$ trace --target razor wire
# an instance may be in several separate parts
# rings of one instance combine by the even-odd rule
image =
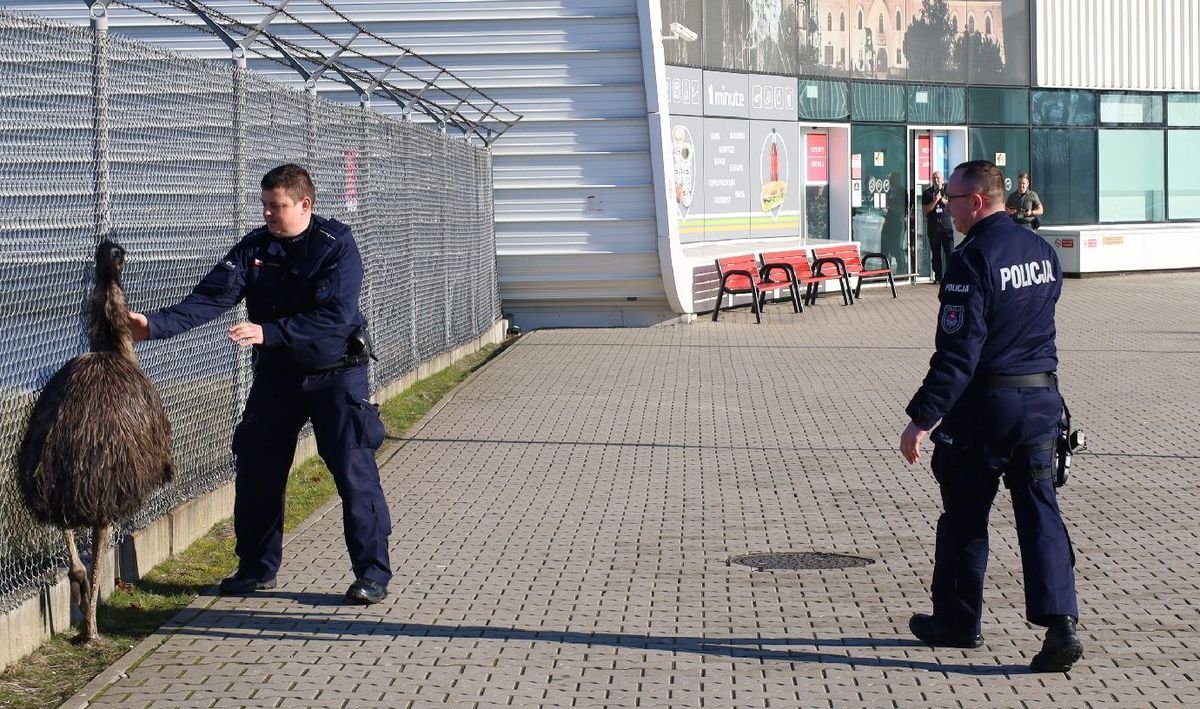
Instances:
[[[490,152],[417,123],[398,121],[369,110],[337,104],[277,84],[229,63],[186,57],[129,40],[0,11],[0,457],[0,610],[9,609],[56,575],[66,556],[59,530],[36,524],[24,507],[15,479],[15,458],[29,412],[41,388],[66,360],[87,350],[87,303],[93,280],[92,254],[98,238],[110,235],[128,250],[123,279],[131,310],[146,312],[178,302],[247,230],[261,224],[258,180],[271,167],[290,161],[307,167],[317,187],[316,212],[348,223],[362,252],[366,275],[360,300],[380,359],[371,366],[372,390],[396,381],[423,362],[485,333],[499,318]],[[182,503],[233,479],[232,437],[252,378],[249,354],[227,344],[224,331],[246,315],[240,306],[218,319],[166,341],[141,343],[136,347],[141,366],[157,387],[172,423],[176,481],[157,491],[117,536],[145,526]]]

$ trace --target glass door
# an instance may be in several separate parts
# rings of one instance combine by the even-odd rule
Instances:
[[[911,259],[908,222],[911,201],[908,193],[906,127],[902,125],[853,125],[851,131],[850,179],[851,183],[851,231],[853,240],[859,241],[864,252],[882,252],[887,255],[896,276],[909,274]]]
[[[910,146],[912,158],[910,165],[913,187],[910,207],[913,217],[910,231],[909,248],[913,256],[912,276],[922,278],[932,278],[931,251],[927,233],[927,223],[923,213],[922,196],[925,189],[931,185],[933,172],[940,172],[944,182],[948,181],[953,167],[966,160],[966,129],[917,128],[910,129]]]

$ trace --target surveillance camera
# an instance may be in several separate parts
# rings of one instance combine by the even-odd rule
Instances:
[[[698,34],[692,30],[678,22],[673,22],[669,25],[672,35],[688,42],[694,41],[698,39]]]

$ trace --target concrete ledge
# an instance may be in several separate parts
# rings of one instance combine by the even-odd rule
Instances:
[[[101,598],[107,598],[112,592],[117,578],[129,581],[139,579],[157,565],[184,550],[219,522],[233,515],[234,483],[229,482],[192,500],[188,500],[144,528],[131,533],[112,553],[109,568],[114,572],[101,581]],[[10,611],[0,614],[0,671],[35,650],[53,634],[63,632],[81,619],[70,598],[70,589],[64,569],[60,569],[55,581]],[[382,404],[415,383],[440,371],[488,345],[502,343],[509,328],[509,320],[500,320],[480,336],[419,366],[396,381],[377,390],[374,399]],[[309,436],[299,441],[293,465],[298,465],[317,453],[315,438]]]

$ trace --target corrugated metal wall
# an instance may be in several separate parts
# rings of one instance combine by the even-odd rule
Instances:
[[[1035,48],[1036,84],[1040,86],[1109,89],[1200,91],[1200,0],[1035,0]]]
[[[455,72],[526,118],[493,145],[498,268],[503,309],[524,326],[561,325],[640,324],[669,318],[658,258],[636,0],[346,0],[337,8],[375,32]],[[222,60],[229,54],[217,40],[149,16],[114,7],[109,22],[113,31],[181,51]],[[17,0],[5,4],[11,9],[86,24],[82,0]],[[263,9],[249,0],[214,0],[212,4],[239,18]],[[323,33],[347,38],[336,17],[309,4]],[[320,84],[321,93],[329,99],[355,103],[355,94],[337,84]],[[250,63],[281,81],[296,82],[297,77],[274,63]],[[303,3],[292,2],[289,9],[309,20]],[[376,100],[374,107],[387,113],[393,107]],[[395,59],[381,46],[377,57]]]

